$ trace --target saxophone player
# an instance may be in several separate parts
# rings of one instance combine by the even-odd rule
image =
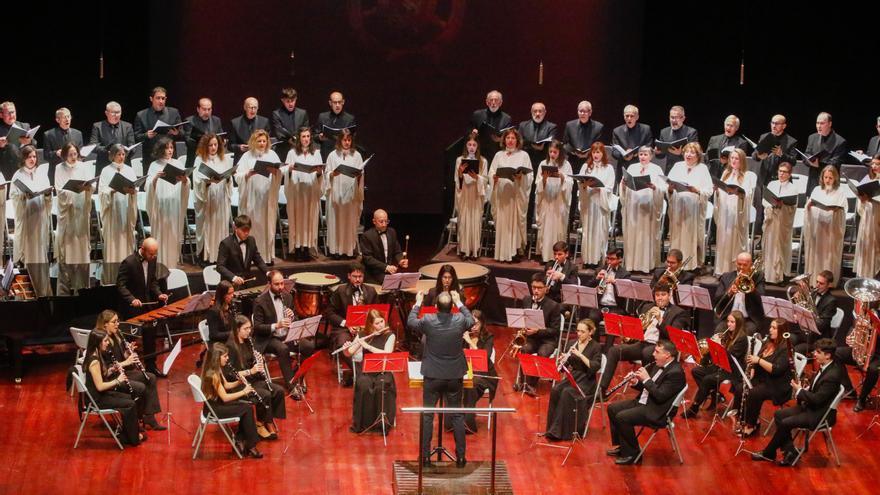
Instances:
[[[556,348],[560,329],[561,305],[546,296],[547,290],[544,273],[534,273],[530,285],[532,292],[531,296],[525,296],[522,301],[522,307],[541,310],[544,316],[545,328],[525,328],[525,342],[519,352],[530,354],[535,354],[545,357],[550,356]],[[525,389],[526,393],[535,394],[536,377],[524,377],[520,375],[513,386],[515,390]]]
[[[614,342],[614,337],[604,334],[603,327],[599,325],[603,320],[603,314],[607,312],[618,314],[625,314],[624,300],[618,300],[615,285],[616,280],[632,278],[630,274],[622,265],[623,250],[619,248],[610,248],[606,254],[606,267],[597,273],[595,278],[587,282],[588,287],[604,287],[604,293],[598,297],[599,308],[590,309],[588,316],[600,330],[596,337],[597,341],[600,336],[605,335],[605,341],[603,347],[603,351],[607,352]]]
[[[739,310],[746,319],[746,329],[747,335],[753,335],[756,331],[761,331],[764,318],[763,306],[760,297],[765,294],[763,273],[753,270],[753,260],[751,254],[747,252],[741,252],[736,259],[736,270],[722,274],[715,294],[716,308],[721,313],[717,315],[722,323],[722,329],[727,315],[733,310]],[[737,281],[750,277],[754,288],[748,293],[740,292]]]
[[[667,326],[684,329],[689,326],[687,312],[682,308],[672,304],[670,286],[663,284],[659,284],[653,289],[654,303],[644,303],[639,313],[642,319],[645,339],[636,343],[615,345],[607,353],[607,362],[605,372],[602,376],[600,385],[604,397],[613,376],[620,360],[631,361],[641,360],[644,366],[653,361],[654,348],[659,339],[668,340]]]

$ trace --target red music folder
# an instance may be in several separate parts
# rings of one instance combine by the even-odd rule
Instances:
[[[390,304],[373,304],[371,305],[348,306],[346,310],[346,325],[349,327],[362,327],[366,325],[367,314],[368,314],[370,310],[375,309],[382,313],[385,320],[388,322],[388,316],[390,312]]]
[[[531,354],[520,353],[517,355],[523,373],[527,376],[552,379],[557,381],[561,379],[561,376],[557,369],[555,359]]]
[[[697,339],[691,332],[685,331],[671,326],[667,326],[667,330],[671,341],[675,344],[676,348],[682,353],[689,354],[699,361],[701,357],[701,355]]]
[[[406,367],[406,363],[408,359],[408,353],[404,352],[396,353],[372,353],[364,354],[363,369],[363,373],[402,372]]]
[[[710,339],[707,340],[711,361],[725,371],[732,372],[731,364],[729,358],[727,350],[721,344]]]
[[[424,315],[429,314],[437,314],[438,310],[436,306],[421,306],[418,314],[418,318],[421,319]],[[450,313],[455,314],[460,312],[457,306],[453,306]]]
[[[616,314],[610,312],[604,313],[605,329],[607,334],[644,341],[644,332],[639,318]]]
[[[470,363],[471,370],[475,372],[488,372],[488,358],[487,351],[483,349],[465,349],[464,352],[466,360]]]

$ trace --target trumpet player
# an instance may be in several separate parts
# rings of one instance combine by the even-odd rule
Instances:
[[[644,333],[644,340],[635,343],[615,345],[607,352],[607,360],[605,372],[602,377],[600,385],[604,396],[615,373],[619,361],[631,361],[641,360],[643,364],[650,363],[653,359],[655,346],[658,341],[669,338],[666,327],[671,326],[681,329],[689,327],[687,312],[682,308],[671,303],[671,293],[668,285],[659,284],[653,289],[654,303],[645,303],[640,310]]]
[[[616,314],[625,314],[624,300],[618,301],[615,284],[616,280],[631,278],[631,274],[622,266],[623,256],[623,250],[619,248],[612,248],[607,250],[605,268],[597,272],[596,276],[585,284],[589,287],[595,287],[602,293],[598,298],[599,307],[590,310],[588,316],[594,323],[596,327],[601,329],[600,323],[603,319],[603,313],[610,312]],[[603,350],[607,352],[614,342],[614,337],[600,332],[597,337],[605,336]]]
[[[552,246],[553,254],[553,260],[545,264],[545,283],[548,287],[547,297],[561,304],[561,286],[564,284],[579,284],[578,274],[577,276],[578,268],[569,258],[569,244],[565,241],[558,241]]]
[[[807,286],[804,292],[809,295],[816,310],[815,317],[816,328],[820,332],[818,336],[806,330],[802,329],[792,335],[796,351],[804,355],[809,355],[812,346],[810,344],[820,338],[833,338],[833,331],[831,321],[835,315],[838,306],[836,298],[831,293],[831,288],[834,283],[834,274],[829,270],[824,270],[815,277],[817,286],[812,290]],[[803,280],[799,283],[808,284],[808,280]]]
[[[723,321],[732,309],[740,311],[746,319],[746,329],[747,335],[751,335],[760,330],[764,315],[761,297],[765,292],[763,274],[759,271],[753,270],[753,260],[751,254],[747,252],[740,252],[736,258],[736,270],[722,274],[715,292],[716,314]],[[749,293],[745,293],[740,290],[744,283],[752,288]]]
[[[528,354],[536,354],[543,357],[549,357],[556,348],[560,329],[561,305],[546,296],[547,290],[544,273],[534,273],[530,285],[532,294],[523,298],[521,307],[541,310],[544,316],[545,328],[525,328],[525,342],[519,351]],[[514,385],[514,390],[524,389],[527,393],[535,394],[534,388],[537,383],[537,377],[526,377],[523,386],[523,377],[521,373]]]
[[[269,274],[269,289],[255,299],[253,316],[254,328],[254,344],[257,351],[263,354],[270,353],[276,355],[286,387],[292,387],[291,382],[294,375],[293,365],[290,356],[291,349],[283,341],[291,324],[295,318],[293,311],[293,299],[291,294],[284,290],[284,276],[279,270],[271,270]],[[304,342],[299,342],[301,354],[311,355],[314,351],[314,342]]]

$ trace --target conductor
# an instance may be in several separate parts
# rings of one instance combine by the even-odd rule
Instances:
[[[415,304],[409,314],[407,322],[408,327],[426,336],[424,356],[421,366],[421,372],[424,377],[423,404],[426,408],[435,406],[442,392],[447,407],[461,407],[462,399],[463,377],[467,370],[467,363],[464,356],[462,343],[464,334],[474,325],[474,319],[456,291],[439,294],[436,300],[438,314],[427,314],[420,320],[418,315],[424,296],[421,292],[417,293]],[[456,458],[456,466],[460,468],[466,466],[465,451],[465,428],[462,414],[448,414],[452,423],[455,442]],[[421,460],[424,466],[430,466],[430,448],[433,430],[433,414],[422,414],[423,423],[421,445]],[[459,308],[459,314],[451,314],[453,303]]]

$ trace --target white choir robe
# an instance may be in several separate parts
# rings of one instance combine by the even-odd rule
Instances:
[[[707,165],[700,163],[689,170],[685,161],[680,161],[673,166],[668,175],[670,179],[693,186],[698,189],[699,193],[687,192],[672,192],[668,197],[668,207],[667,212],[669,220],[670,247],[681,249],[684,259],[691,257],[691,261],[682,268],[690,270],[703,263],[705,255],[705,218],[708,199],[713,191],[713,183]]]
[[[482,227],[484,207],[491,190],[490,182],[488,175],[488,163],[486,159],[481,157],[479,172],[476,179],[466,174],[460,180],[458,171],[463,158],[457,157],[453,171],[455,183],[455,208],[458,219],[457,229],[458,235],[458,252],[466,256],[479,257],[480,253]]]
[[[581,168],[579,175],[587,175],[597,177],[605,186],[600,188],[588,187],[583,183],[579,183],[579,208],[582,233],[581,249],[582,261],[586,264],[599,264],[604,257],[607,249],[608,235],[611,224],[611,205],[615,180],[615,171],[612,165],[596,165],[590,172],[585,162]]]
[[[253,170],[257,160],[275,163],[281,163],[275,151],[269,150],[265,153],[259,156],[253,151],[249,151],[243,154],[239,160],[235,175],[235,179],[239,189],[239,214],[244,214],[250,217],[252,223],[251,236],[255,239],[258,251],[263,259],[268,263],[273,262],[278,209],[278,198],[282,177],[282,173],[270,174],[267,178],[257,173],[246,179],[248,172]]]
[[[489,176],[493,184],[490,197],[493,218],[495,222],[495,259],[499,261],[510,261],[517,255],[517,251],[524,248],[526,241],[526,218],[533,177],[531,173],[525,174],[515,179],[508,179],[500,178],[495,182],[494,177],[498,169],[507,168],[532,167],[528,154],[520,150],[509,152],[505,151],[496,152],[490,167]]]
[[[828,211],[815,207],[805,208],[803,234],[803,246],[805,258],[805,272],[811,273],[810,283],[814,286],[818,273],[824,270],[829,270],[833,273],[835,282],[840,280],[844,231],[845,233],[845,219],[847,211],[847,199],[841,186],[829,192],[823,190],[821,186],[816,186],[810,196],[810,200],[814,199],[830,206],[838,206],[842,208],[832,211]]]
[[[358,169],[363,170],[364,163],[360,153],[354,149],[352,153],[333,150],[326,160],[326,170],[325,193],[328,199],[327,204],[327,241],[330,254],[353,256],[356,252],[358,241],[357,233],[363,208],[364,190],[363,186],[365,177],[363,173],[357,178],[349,177],[341,173],[334,177],[331,173],[340,165],[345,165]]]
[[[168,163],[182,170],[184,165],[171,158],[171,161],[159,160],[155,161],[150,165],[148,173],[149,177],[145,183],[147,212],[150,218],[151,236],[156,239],[159,244],[157,262],[170,269],[176,267],[180,260],[183,233],[186,226],[186,216],[188,205],[190,185],[190,181],[178,180],[174,185],[158,176]]]
[[[19,180],[33,191],[39,191],[50,187],[48,175],[48,166],[38,166],[31,170],[22,167],[18,169],[11,179],[10,198],[15,209],[15,233],[13,245],[13,262],[24,262],[27,269],[36,295],[40,297],[52,295],[48,272],[48,254],[50,238],[52,195],[42,195],[29,199],[14,183]]]
[[[103,244],[103,260],[102,283],[107,284],[115,284],[119,265],[127,256],[134,252],[135,246],[135,224],[137,220],[137,199],[136,194],[125,194],[111,189],[109,185],[116,173],[120,173],[126,178],[132,181],[137,179],[132,167],[124,164],[110,163],[102,169],[98,185]]]
[[[796,210],[796,205],[774,207],[765,198],[762,202],[764,210],[764,216],[762,242],[762,255],[765,281],[769,283],[778,283],[783,281],[785,276],[790,276],[792,236],[794,218]],[[775,179],[767,186],[770,191],[780,197],[798,194],[798,188],[790,181],[783,183]]]
[[[83,163],[78,161],[72,166],[65,161],[56,166],[54,178],[57,192],[57,232],[55,238],[55,251],[58,264],[57,292],[59,296],[72,295],[79,289],[88,286],[89,278],[90,248],[90,218],[92,207],[92,187],[80,193],[64,190],[64,185],[71,179],[88,180],[93,178]]]
[[[660,262],[661,242],[661,219],[664,196],[662,183],[656,178],[664,173],[657,164],[649,163],[644,166],[640,163],[635,163],[627,166],[627,173],[634,177],[649,175],[654,189],[649,188],[638,191],[631,190],[624,185],[620,185],[621,216],[624,247],[626,255],[624,259],[625,267],[628,271],[649,272],[655,268]]]
[[[231,218],[232,178],[214,184],[204,175],[199,172],[199,168],[203,163],[217,173],[224,173],[233,167],[232,155],[227,153],[221,161],[218,156],[209,157],[207,163],[197,156],[194,163],[193,182],[194,206],[195,211],[197,250],[202,252],[202,259],[211,264],[217,260],[220,242],[229,235]]]
[[[543,176],[538,175],[535,193],[535,219],[538,229],[537,234],[536,251],[545,263],[553,259],[553,245],[559,241],[566,241],[573,182],[571,165],[566,160],[559,169],[560,177],[547,177],[545,186]],[[538,170],[540,175],[541,167],[550,164],[545,160],[540,163]]]
[[[310,154],[297,154],[295,150],[290,150],[285,161],[290,166],[285,170],[284,179],[285,195],[287,200],[288,230],[289,251],[299,248],[317,248],[320,211],[320,202],[323,195],[324,179],[323,174],[294,171],[293,164],[298,163],[310,165],[319,165],[323,163],[319,149]]]
[[[880,196],[876,196],[864,202],[857,198],[857,210],[859,217],[859,222],[854,263],[854,271],[857,277],[872,278],[880,271]],[[866,176],[861,183],[871,182],[870,176]]]
[[[736,269],[735,259],[738,254],[749,250],[749,230],[750,208],[753,202],[753,196],[757,181],[757,175],[747,170],[741,183],[731,175],[724,180],[725,183],[737,185],[745,190],[745,195],[728,194],[724,191],[716,190],[714,197],[714,220],[716,227],[716,241],[715,274],[719,275]]]

